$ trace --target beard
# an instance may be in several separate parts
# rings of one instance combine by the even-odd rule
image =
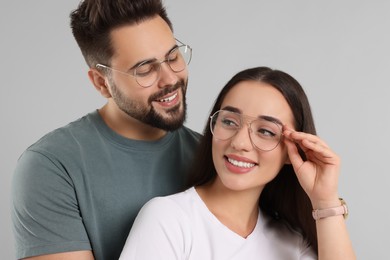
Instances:
[[[112,97],[119,108],[129,116],[153,127],[168,131],[174,131],[181,127],[185,121],[186,117],[186,93],[188,80],[181,80],[177,82],[177,84],[167,87],[149,97],[146,105],[139,101],[130,99],[122,92],[117,87],[111,78],[110,82],[112,93]],[[171,92],[177,90],[180,89],[182,93],[182,101],[173,107],[165,111],[166,117],[160,113],[152,106],[152,102],[157,100]]]

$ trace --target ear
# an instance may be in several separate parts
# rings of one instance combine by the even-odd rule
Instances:
[[[94,68],[92,68],[88,71],[88,75],[90,80],[96,89],[96,90],[100,92],[102,96],[106,98],[110,98],[111,96],[110,90],[106,78],[101,72]]]

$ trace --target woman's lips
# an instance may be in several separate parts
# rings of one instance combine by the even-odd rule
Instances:
[[[225,164],[228,170],[232,172],[232,173],[236,173],[241,174],[250,172],[253,168],[257,166],[257,163],[254,162],[246,158],[241,157],[233,155],[228,155],[230,156],[225,156]]]

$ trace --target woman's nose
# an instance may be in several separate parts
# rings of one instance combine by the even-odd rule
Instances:
[[[240,150],[249,151],[253,149],[253,146],[250,137],[250,133],[251,129],[250,129],[249,125],[243,125],[232,138],[231,141],[231,146],[236,150]]]

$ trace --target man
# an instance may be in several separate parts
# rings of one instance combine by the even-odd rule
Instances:
[[[160,0],[84,0],[71,15],[71,26],[76,40],[89,67],[88,75],[95,88],[107,99],[107,103],[100,109],[46,135],[26,150],[19,160],[14,175],[12,191],[13,201],[13,217],[17,258],[48,259],[118,259],[136,214],[143,204],[152,197],[174,193],[181,189],[198,140],[199,134],[183,126],[186,113],[185,96],[188,78],[187,65],[191,58],[191,48],[174,38],[170,21]]]

